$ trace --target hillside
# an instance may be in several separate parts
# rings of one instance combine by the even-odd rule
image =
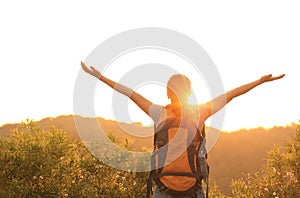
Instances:
[[[242,130],[230,133],[221,133],[217,143],[209,154],[209,161],[211,169],[211,179],[215,181],[223,193],[227,194],[231,193],[229,189],[232,179],[237,179],[241,177],[243,173],[254,173],[260,170],[263,164],[266,164],[266,160],[267,152],[276,145],[277,146],[282,146],[295,135],[295,125],[284,127],[276,127],[269,129],[259,128],[247,130]]]
[[[295,134],[295,125],[283,127],[276,127],[269,129],[259,128],[248,130],[242,130],[229,133],[219,133],[216,129],[208,128],[208,137],[212,137],[220,134],[218,141],[209,153],[209,160],[211,173],[210,177],[210,181],[215,181],[223,193],[230,194],[230,184],[232,179],[236,179],[241,177],[243,173],[254,173],[259,170],[265,162],[265,158],[268,150],[270,150],[274,145],[281,146]],[[46,118],[37,122],[36,125],[46,129],[52,126],[62,129],[75,138],[79,138],[79,134],[77,132],[77,128],[81,131],[80,135],[82,140],[94,140],[101,137],[99,130],[99,122],[104,132],[108,134],[112,134],[120,140],[127,138],[134,140],[133,145],[136,150],[141,150],[142,147],[152,148],[152,138],[151,136],[153,129],[152,127],[143,127],[137,123],[130,124],[124,123],[117,123],[111,120],[106,120],[102,118],[97,118],[98,123],[94,119],[75,116],[77,122],[83,123],[84,128],[76,127],[73,116],[60,116],[55,118]],[[10,131],[18,126],[18,124],[8,124],[0,127],[0,136],[9,136],[11,132]]]

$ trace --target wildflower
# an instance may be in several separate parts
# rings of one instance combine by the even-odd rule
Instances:
[[[277,172],[277,175],[281,175],[281,173],[279,172]]]
[[[264,188],[264,190],[268,192],[268,188]]]

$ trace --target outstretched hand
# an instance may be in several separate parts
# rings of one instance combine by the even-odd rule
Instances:
[[[81,66],[84,71],[97,78],[98,79],[100,79],[101,75],[101,72],[100,72],[92,66],[91,65],[89,69],[83,62],[81,62]]]
[[[272,74],[270,74],[268,75],[262,76],[260,79],[262,83],[276,80],[277,80],[282,78],[286,75],[284,74],[278,76],[274,76],[273,78]]]

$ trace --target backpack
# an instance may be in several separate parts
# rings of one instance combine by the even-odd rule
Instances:
[[[190,195],[191,197],[195,196],[197,192],[202,186],[202,180],[205,179],[208,187],[208,166],[206,159],[208,154],[199,155],[199,151],[205,137],[205,128],[204,123],[201,132],[189,114],[184,112],[179,114],[174,111],[167,105],[166,110],[172,113],[167,113],[167,117],[163,123],[161,123],[154,127],[155,134],[154,135],[154,150],[151,157],[151,169],[147,184],[147,197],[150,197],[152,186],[152,181],[153,179],[159,191],[166,192],[171,195],[180,197],[181,196]],[[206,190],[206,197],[208,197],[208,188]]]

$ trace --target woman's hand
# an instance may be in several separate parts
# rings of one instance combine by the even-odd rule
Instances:
[[[100,79],[101,75],[101,74],[98,70],[91,66],[90,67],[89,69],[83,62],[81,62],[81,66],[84,71],[97,78],[98,79]]]
[[[285,75],[286,74],[284,74],[277,76],[273,77],[272,74],[270,74],[268,75],[262,76],[260,79],[260,80],[262,83],[271,81],[283,78]]]
[[[205,120],[212,115],[218,111],[234,98],[246,93],[257,86],[262,84],[266,82],[272,81],[283,78],[285,74],[273,77],[272,74],[267,75],[263,76],[257,80],[254,81],[231,90],[227,92],[200,106],[200,113],[202,108],[207,111],[202,114],[203,116],[204,114],[203,119]]]
[[[89,69],[82,61],[81,63],[82,69],[89,74],[95,77],[100,80],[100,76],[101,77],[101,81],[120,93],[123,94],[128,97],[140,107],[146,114],[150,116],[150,107],[154,104],[133,90],[121,84],[109,79],[104,76],[97,70],[93,67],[91,66]]]

